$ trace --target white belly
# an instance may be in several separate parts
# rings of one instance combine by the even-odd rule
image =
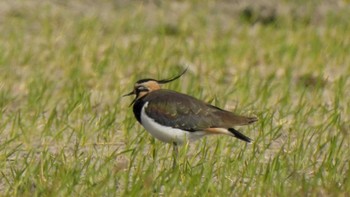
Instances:
[[[147,103],[145,103],[141,111],[141,121],[143,126],[151,135],[159,140],[167,143],[171,143],[175,142],[176,144],[180,145],[187,141],[193,141],[205,135],[205,132],[201,131],[190,132],[179,129],[173,128],[166,126],[161,125],[156,122],[151,118],[146,115],[145,110],[148,105],[148,101]]]

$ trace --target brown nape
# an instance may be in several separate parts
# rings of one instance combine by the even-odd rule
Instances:
[[[149,81],[145,82],[142,84],[148,88],[150,92],[156,90],[161,89],[160,85],[155,81]]]

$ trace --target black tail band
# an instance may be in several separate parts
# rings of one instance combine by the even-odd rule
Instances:
[[[252,142],[252,141],[253,140],[248,137],[244,135],[238,131],[233,128],[229,128],[228,130],[237,138],[244,141],[249,143]]]

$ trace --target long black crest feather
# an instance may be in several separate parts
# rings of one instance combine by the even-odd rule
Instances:
[[[177,76],[174,77],[170,79],[156,80],[159,84],[163,84],[168,83],[175,80],[179,78],[184,74],[185,74],[188,68],[186,68],[182,73]]]

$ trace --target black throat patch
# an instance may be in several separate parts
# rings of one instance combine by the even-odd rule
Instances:
[[[148,96],[146,95],[142,97],[138,99],[137,99],[133,106],[133,109],[134,115],[137,120],[140,124],[142,124],[141,119],[141,112],[143,107],[146,102],[144,99],[145,96]]]

